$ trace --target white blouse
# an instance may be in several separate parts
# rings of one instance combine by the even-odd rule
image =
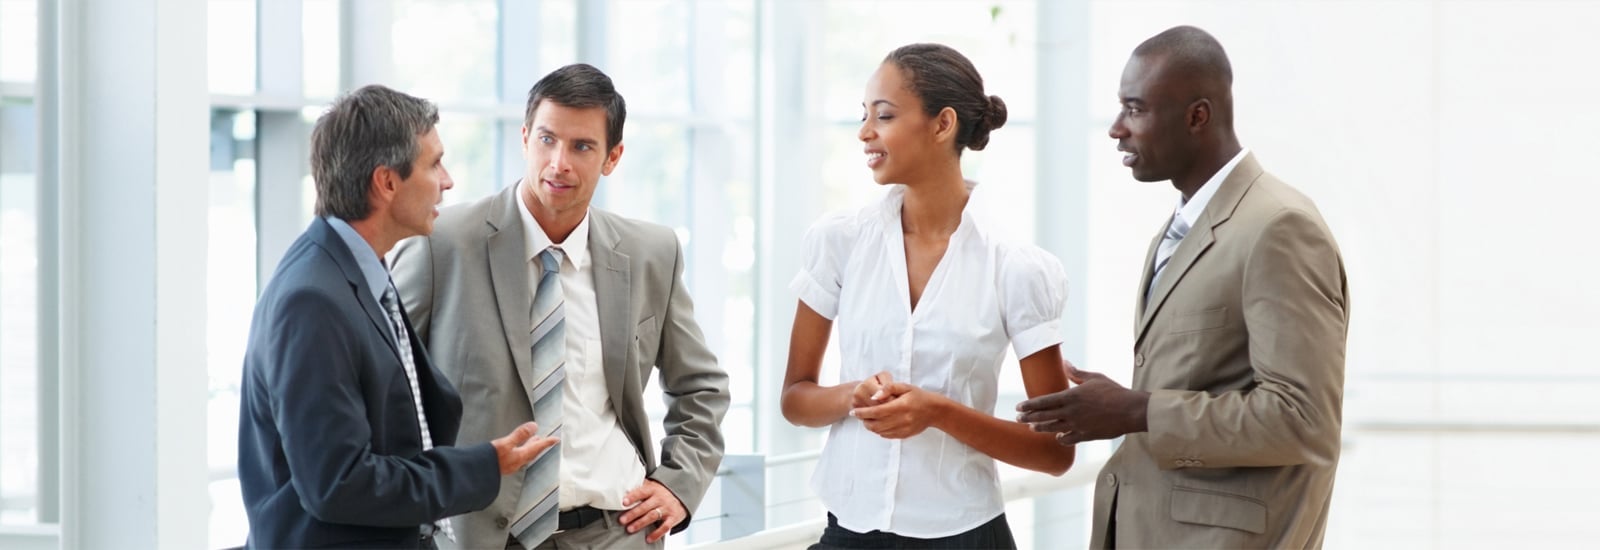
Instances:
[[[904,187],[895,184],[881,201],[856,211],[826,215],[812,226],[805,237],[802,269],[791,284],[799,299],[822,316],[835,321],[841,360],[840,381],[858,381],[887,370],[893,378],[946,396],[973,409],[993,414],[1000,370],[1008,341],[1019,359],[1061,342],[1058,325],[1066,300],[1066,278],[1059,260],[1037,247],[1000,241],[987,233],[972,219],[970,203],[913,312],[911,308],[901,218]],[[965,532],[999,516],[1004,508],[994,459],[935,428],[903,440],[885,439],[867,430],[861,420],[848,416],[832,425],[812,480],[814,489],[842,527],[858,532],[879,530],[917,538],[937,538]]]

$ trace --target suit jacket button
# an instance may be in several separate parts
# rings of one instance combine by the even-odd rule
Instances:
[[[1104,477],[1105,483],[1109,485],[1116,485],[1116,478],[1114,474],[1108,473]]]
[[[508,527],[509,521],[506,517],[500,517],[495,520],[496,527],[503,529]]]
[[[1137,368],[1142,367],[1144,360],[1142,353],[1136,353],[1134,360],[1134,366]]]
[[[1186,460],[1182,459],[1178,459],[1174,461],[1176,467],[1184,467],[1188,465]]]

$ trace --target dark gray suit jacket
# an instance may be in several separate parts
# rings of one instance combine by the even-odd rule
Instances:
[[[432,364],[419,339],[410,338],[424,406],[435,448],[423,453],[420,427],[409,383],[388,327],[388,318],[372,294],[350,250],[327,222],[318,217],[290,247],[256,305],[242,375],[238,459],[239,479],[250,526],[249,548],[361,547],[417,548],[420,525],[487,506],[498,492],[500,480],[497,454],[487,442],[463,448],[452,447],[462,413],[461,398]]]

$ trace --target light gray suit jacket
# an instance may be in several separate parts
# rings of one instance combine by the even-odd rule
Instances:
[[[605,380],[618,420],[650,477],[666,486],[693,514],[721,461],[724,443],[719,426],[729,404],[728,378],[711,353],[693,316],[693,304],[682,281],[683,253],[671,229],[591,208],[589,248],[592,257]],[[432,235],[402,241],[393,255],[392,273],[418,335],[439,367],[460,392],[464,408],[457,444],[467,445],[503,436],[522,423],[533,420],[529,310],[532,299],[517,184],[478,201],[441,210]],[[487,509],[451,520],[462,548],[502,547],[524,479],[520,474],[503,477],[499,495]],[[643,388],[654,367],[658,370],[668,409],[659,465],[643,403]],[[685,519],[674,530],[681,530],[690,523]]]
[[[1227,177],[1172,257],[1146,304],[1143,294],[1151,279],[1150,266],[1165,229],[1158,231],[1146,259],[1135,324],[1133,388],[1150,392],[1147,432],[1130,434],[1108,461],[1097,481],[1091,548],[1107,548],[1114,519],[1116,548],[1294,548],[1321,547],[1339,452],[1348,298],[1346,278],[1338,246],[1310,199],[1264,171],[1251,154]]]

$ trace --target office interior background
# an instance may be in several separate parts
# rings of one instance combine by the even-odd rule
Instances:
[[[669,547],[803,547],[823,517],[807,481],[824,431],[790,427],[777,411],[802,232],[818,215],[878,197],[856,140],[863,84],[887,52],[908,42],[940,41],[968,54],[1011,115],[985,151],[964,155],[966,174],[979,182],[971,207],[1000,235],[1045,246],[1066,264],[1072,287],[1063,330],[1067,358],[1127,383],[1131,374],[1132,309],[1144,251],[1176,200],[1170,185],[1133,182],[1108,137],[1122,65],[1138,42],[1174,24],[1194,24],[1215,33],[1233,59],[1238,135],[1267,168],[1316,200],[1344,251],[1352,295],[1344,410],[1344,446],[1326,539],[1329,548],[1580,547],[1597,540],[1593,495],[1600,490],[1600,374],[1584,343],[1600,333],[1600,287],[1585,280],[1597,265],[1587,250],[1600,191],[1592,167],[1600,146],[1600,79],[1592,69],[1600,2],[1576,1],[578,0],[0,0],[0,548],[219,548],[243,545],[247,529],[235,472],[239,374],[253,300],[285,248],[310,221],[313,193],[306,160],[310,123],[339,92],[376,82],[436,101],[454,187],[445,203],[466,203],[513,183],[524,166],[516,144],[527,88],[550,69],[582,60],[608,71],[629,103],[625,158],[596,194],[596,206],[676,228],[688,257],[686,275],[706,337],[731,377],[734,401],[723,426],[731,463],[687,533],[669,538]],[[1075,548],[1087,543],[1088,488],[1110,444],[1082,445],[1077,466],[1059,479],[1005,469],[1008,518],[1023,548]],[[1024,394],[1013,367],[1002,381],[1001,416]]]

